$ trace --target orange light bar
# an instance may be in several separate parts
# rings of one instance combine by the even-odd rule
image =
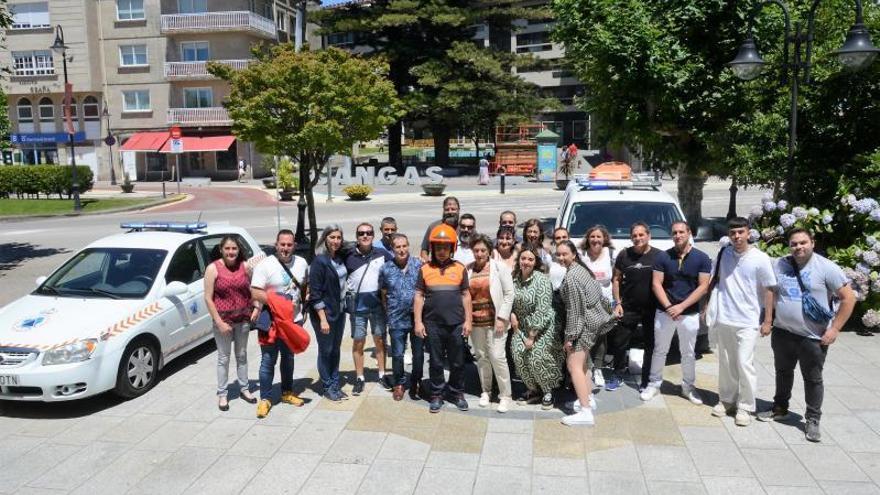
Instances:
[[[589,175],[590,179],[606,180],[611,181],[630,181],[632,177],[632,171],[630,166],[623,162],[611,161],[613,162],[605,162],[593,168]]]

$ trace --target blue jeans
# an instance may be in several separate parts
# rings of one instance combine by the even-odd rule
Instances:
[[[414,333],[412,328],[404,328],[400,329],[390,329],[392,367],[395,385],[403,385],[405,382],[404,357],[407,336],[409,334],[412,351],[412,371],[410,384],[417,383],[421,381],[423,374],[424,350],[424,339],[419,337]]]
[[[261,399],[266,399],[270,400],[273,386],[275,365],[280,352],[281,358],[280,368],[281,374],[281,392],[293,392],[294,356],[280,339],[277,339],[275,343],[271,345],[261,346],[261,360],[259,372],[260,394]]]
[[[325,394],[332,390],[340,390],[339,370],[341,341],[344,333],[345,319],[341,314],[336,320],[329,320],[330,331],[327,335],[320,331],[320,318],[313,311],[310,316],[318,346],[317,367]]]
[[[368,322],[374,337],[379,337],[384,339],[386,331],[386,321],[384,309],[380,306],[370,310],[356,312],[351,314],[351,332],[353,340],[365,340],[367,335],[367,328]]]

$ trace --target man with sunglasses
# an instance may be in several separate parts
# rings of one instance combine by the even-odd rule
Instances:
[[[372,331],[379,378],[379,382],[388,390],[393,387],[389,377],[385,377],[385,343],[386,319],[379,292],[379,276],[385,262],[393,259],[392,255],[383,248],[374,248],[373,243],[375,235],[373,227],[370,223],[360,223],[356,229],[356,248],[349,253],[345,262],[348,273],[345,308],[350,314],[351,330],[353,342],[352,351],[356,374],[356,379],[352,392],[356,397],[363,392],[365,383],[364,370],[364,350],[368,324]]]

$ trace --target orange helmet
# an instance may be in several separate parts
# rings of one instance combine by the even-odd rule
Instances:
[[[450,244],[454,253],[457,242],[457,235],[454,228],[444,223],[442,223],[432,229],[429,236],[429,244],[441,243]]]

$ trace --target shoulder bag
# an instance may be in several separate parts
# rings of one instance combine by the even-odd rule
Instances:
[[[722,248],[719,252],[716,261],[714,274],[710,283],[709,296],[705,311],[705,322],[707,326],[711,330],[717,322],[720,310],[720,301],[719,301],[716,289],[720,278],[720,264],[725,248]]]
[[[802,306],[804,315],[810,320],[819,324],[826,325],[834,316],[833,312],[821,306],[808,289],[803,282],[800,273],[798,265],[791,255],[785,259],[793,268],[801,293]]]

